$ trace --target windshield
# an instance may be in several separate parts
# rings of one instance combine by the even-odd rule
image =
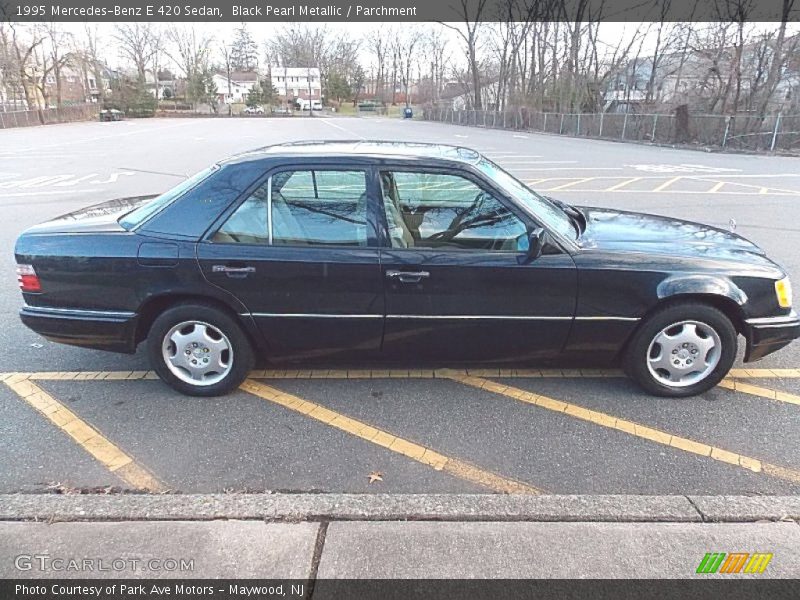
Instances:
[[[120,225],[128,230],[133,229],[166,206],[187,191],[195,186],[211,174],[211,173],[219,167],[215,165],[201,171],[164,193],[145,204],[123,216],[119,221]]]
[[[570,239],[575,239],[577,233],[576,226],[564,211],[549,200],[535,193],[511,175],[497,165],[486,159],[482,158],[477,165],[480,170],[508,192],[512,196],[526,207],[542,224],[555,231],[561,235]]]

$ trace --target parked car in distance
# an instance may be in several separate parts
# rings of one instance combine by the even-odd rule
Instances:
[[[119,121],[124,118],[124,114],[122,111],[115,109],[104,109],[99,112],[99,121]]]
[[[261,115],[265,114],[265,110],[264,110],[263,106],[258,105],[254,106],[247,106],[243,112],[250,115],[255,114]]]
[[[230,392],[244,380],[257,358],[278,361],[389,359],[430,366],[463,363],[619,365],[650,394],[678,397],[702,393],[717,384],[734,364],[738,335],[745,337],[745,362],[754,361],[785,346],[800,335],[788,275],[757,246],[734,233],[699,224],[633,212],[573,206],[539,195],[474,150],[444,145],[355,141],[292,143],[267,147],[221,161],[154,199],[124,199],[89,207],[28,229],[18,238],[15,249],[19,283],[25,302],[20,315],[26,325],[51,341],[129,353],[144,341],[154,369],[165,382],[183,393],[206,396]]]
[[[321,111],[323,107],[320,100],[311,100],[299,98],[295,102],[298,109],[307,111],[311,108],[312,110]]]

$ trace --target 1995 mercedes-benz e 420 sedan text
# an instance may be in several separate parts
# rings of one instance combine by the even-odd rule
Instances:
[[[647,392],[665,396],[688,396],[708,390],[722,379],[735,360],[738,333],[746,339],[745,361],[753,361],[781,348],[800,335],[800,321],[793,309],[787,274],[752,243],[735,234],[707,226],[638,213],[575,207],[536,194],[476,151],[458,147],[384,142],[307,142],[271,146],[216,164],[155,199],[140,198],[112,201],[60,217],[22,233],[16,246],[19,280],[25,302],[20,315],[25,324],[52,341],[130,353],[145,339],[154,370],[166,383],[186,394],[210,396],[228,392],[240,384],[258,357],[294,360],[389,357],[408,363],[495,362],[525,364],[556,361],[604,366],[620,364]]]

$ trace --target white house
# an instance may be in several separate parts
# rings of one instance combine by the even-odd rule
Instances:
[[[270,70],[272,84],[283,100],[292,99],[302,99],[321,100],[321,89],[320,69],[315,67],[290,67],[272,66]]]
[[[230,74],[230,82],[226,72],[216,72],[213,76],[213,80],[216,87],[219,101],[226,104],[243,103],[247,101],[247,96],[254,85],[258,85],[258,75],[254,72],[246,72],[232,71]]]

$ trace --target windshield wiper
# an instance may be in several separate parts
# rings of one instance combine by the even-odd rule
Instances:
[[[577,234],[580,235],[585,230],[586,224],[586,217],[580,210],[557,199],[550,197],[545,197],[563,211],[570,219],[575,226]]]

